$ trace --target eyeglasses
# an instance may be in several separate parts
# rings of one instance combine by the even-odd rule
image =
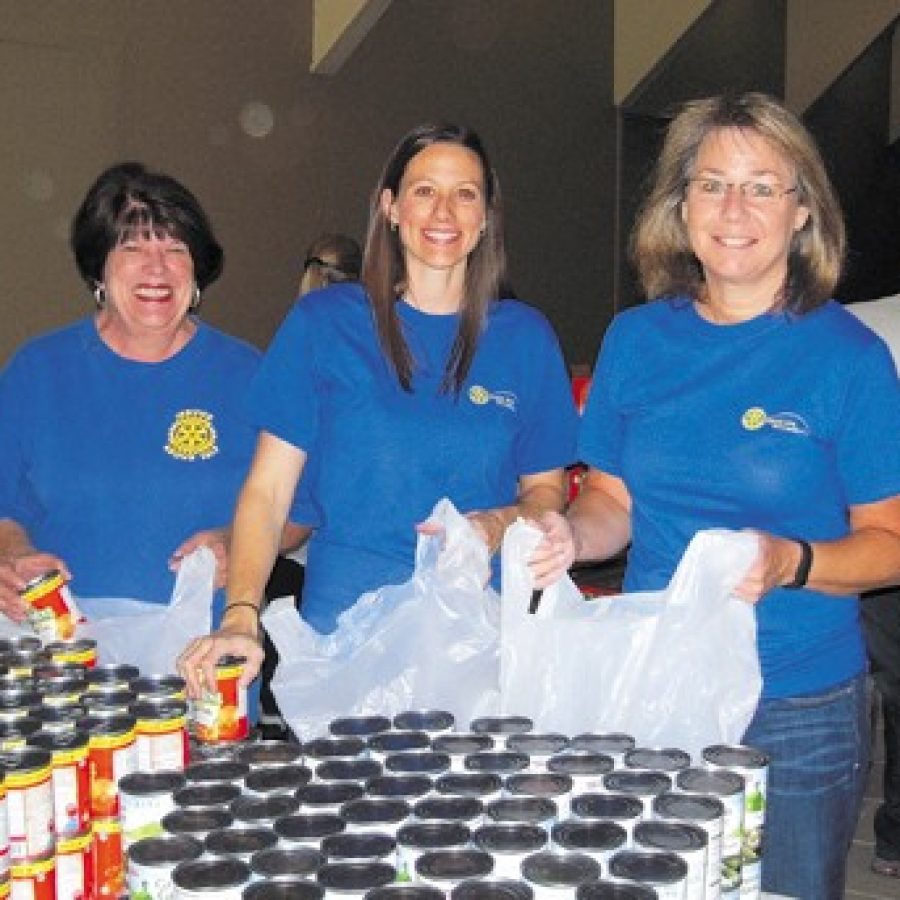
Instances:
[[[688,188],[692,196],[697,200],[722,203],[725,199],[730,189],[735,188],[740,192],[742,198],[747,205],[764,207],[774,204],[785,195],[797,192],[798,187],[784,188],[776,182],[755,181],[751,180],[738,183],[713,177],[696,177],[688,180]]]

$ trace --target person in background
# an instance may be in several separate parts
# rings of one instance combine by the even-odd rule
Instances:
[[[224,585],[228,570],[229,521],[253,452],[256,433],[239,404],[261,356],[252,346],[205,325],[197,316],[203,292],[221,273],[224,254],[197,199],[177,180],[132,162],[109,167],[90,188],[73,221],[71,240],[77,267],[96,303],[93,315],[27,342],[11,359],[0,378],[0,612],[19,622],[27,612],[20,593],[31,579],[54,568],[62,572],[78,597],[128,597],[155,603],[168,603],[181,558],[203,544],[216,554],[216,586]]]
[[[359,280],[361,268],[362,256],[359,245],[356,240],[346,235],[329,233],[321,236],[310,245],[305,254],[302,275],[299,287],[299,295],[303,296],[311,291],[334,284]]]
[[[251,394],[260,434],[256,457],[238,503],[225,619],[220,630],[187,646],[178,664],[193,694],[221,656],[237,652],[258,665],[260,655],[253,641],[263,581],[301,474],[320,522],[310,540],[301,614],[312,627],[323,633],[334,631],[338,616],[368,590],[409,579],[414,563],[417,529],[443,495],[464,511],[493,554],[512,520],[562,508],[565,497],[564,466],[573,461],[576,420],[567,374],[556,337],[544,317],[530,306],[499,296],[505,268],[500,188],[481,141],[473,131],[453,125],[425,125],[408,132],[392,153],[373,194],[361,284],[344,284],[311,293],[293,307],[267,353]]]
[[[618,315],[605,335],[582,423],[578,455],[591,467],[567,517],[549,514],[542,520],[546,535],[531,561],[538,586],[554,581],[573,560],[605,559],[631,543],[624,582],[625,591],[662,590],[696,531],[712,528],[752,529],[759,539],[759,556],[735,589],[738,597],[754,605],[764,689],[743,742],[767,753],[770,765],[762,871],[762,890],[812,900],[842,897],[846,856],[854,830],[869,762],[865,648],[859,622],[859,592],[900,581],[900,442],[882,437],[900,432],[900,390],[890,353],[882,341],[830,297],[839,276],[844,252],[844,228],[838,204],[815,143],[798,120],[771,97],[755,93],[690,102],[669,126],[651,191],[637,219],[632,252],[649,302]]]
[[[862,619],[874,680],[881,698],[884,742],[883,796],[874,818],[875,850],[871,866],[878,875],[900,878],[900,591],[895,587],[869,593],[862,600]],[[896,365],[900,368],[900,294],[872,301],[849,304],[845,307],[885,340],[891,350]],[[898,440],[895,432],[886,431],[881,435],[886,442]]]

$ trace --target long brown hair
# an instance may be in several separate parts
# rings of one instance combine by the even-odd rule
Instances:
[[[485,201],[485,231],[467,261],[459,325],[444,372],[442,390],[458,394],[471,366],[484,325],[488,304],[499,296],[506,269],[501,200],[499,183],[480,139],[473,131],[462,126],[426,124],[416,127],[401,139],[389,158],[372,194],[369,224],[362,266],[362,280],[372,304],[380,344],[403,389],[410,392],[415,361],[403,335],[395,304],[405,289],[407,276],[402,245],[398,234],[392,230],[382,207],[382,192],[387,189],[396,198],[407,165],[419,152],[436,143],[449,143],[467,148],[478,156],[483,170]]]

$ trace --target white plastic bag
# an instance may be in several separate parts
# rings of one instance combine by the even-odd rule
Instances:
[[[501,690],[503,712],[531,716],[537,729],[573,734],[583,732],[623,732],[633,735],[641,745],[678,747],[695,755],[708,744],[739,742],[755,710],[761,685],[753,607],[730,595],[757,554],[757,538],[751,533],[713,530],[697,533],[664,591],[621,595],[587,602],[567,575],[544,592],[535,614],[528,614],[533,582],[526,562],[541,536],[535,527],[521,520],[509,528],[503,546],[503,574]]]
[[[129,663],[137,666],[144,674],[175,672],[175,661],[190,639],[210,632],[216,561],[213,551],[201,546],[185,557],[179,568],[170,602],[166,605],[121,598],[78,598],[78,604],[88,620],[76,629],[76,638],[91,638],[97,641],[99,663]]]
[[[327,733],[329,721],[342,716],[377,714],[389,716],[408,709],[443,708],[465,723],[478,716],[496,713],[499,708],[499,597],[486,585],[489,574],[488,553],[484,543],[448,499],[437,503],[430,519],[443,525],[443,535],[418,537],[414,576],[407,582],[365,594],[339,618],[335,633],[321,635],[299,618],[290,599],[271,603],[261,621],[275,644],[280,658],[271,686],[282,714],[298,738],[307,739]]]

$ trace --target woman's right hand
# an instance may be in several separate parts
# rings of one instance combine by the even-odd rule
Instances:
[[[245,661],[239,684],[246,687],[257,675],[262,664],[264,654],[257,634],[232,626],[224,626],[208,635],[193,639],[177,659],[177,670],[185,680],[188,698],[200,698],[209,686],[216,685],[216,667],[220,660],[227,656],[243,657]]]
[[[576,550],[572,528],[565,516],[555,511],[546,511],[534,523],[543,531],[543,538],[532,553],[529,564],[534,580],[534,589],[542,589],[551,585],[566,573],[576,558]]]
[[[55,555],[34,550],[10,552],[0,557],[0,612],[15,622],[22,622],[26,617],[28,606],[21,596],[21,592],[32,579],[53,570],[58,570],[66,581],[71,579],[70,572],[64,562]]]

